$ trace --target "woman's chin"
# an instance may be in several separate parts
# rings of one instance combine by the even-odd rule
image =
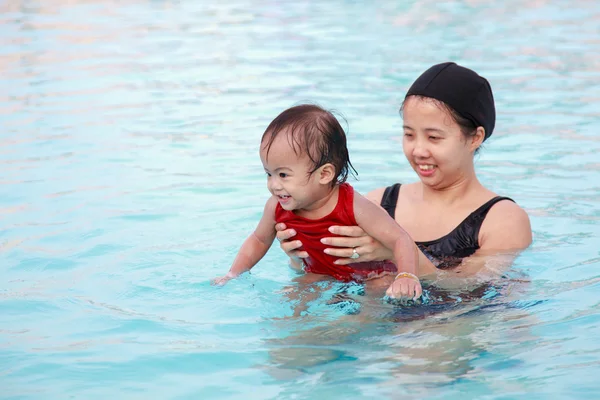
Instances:
[[[422,184],[432,189],[434,189],[438,190],[447,187],[447,185],[439,175],[438,173],[438,176],[432,175],[434,176],[423,176],[419,174],[419,178]]]

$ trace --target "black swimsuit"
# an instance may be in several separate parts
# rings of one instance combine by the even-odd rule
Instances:
[[[461,263],[463,258],[470,256],[479,248],[478,237],[481,226],[488,212],[495,203],[504,200],[514,201],[507,197],[497,196],[487,202],[474,211],[461,222],[456,228],[446,235],[438,239],[424,242],[415,242],[418,247],[438,269],[447,269],[455,267]],[[401,184],[399,183],[386,188],[381,201],[381,205],[389,214],[393,218],[395,218],[395,211]]]

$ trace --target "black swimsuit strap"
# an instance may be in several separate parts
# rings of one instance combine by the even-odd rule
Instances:
[[[436,267],[441,269],[452,268],[460,264],[463,258],[474,254],[479,247],[479,232],[483,222],[489,210],[497,203],[504,200],[514,201],[508,197],[498,196],[489,200],[472,212],[449,233],[437,239],[423,242],[415,242],[419,248],[432,262]],[[398,183],[385,189],[380,204],[388,213],[394,219],[398,199],[401,185]]]
[[[490,209],[497,203],[504,200],[508,200],[514,203],[514,200],[508,197],[500,196],[496,196],[485,203],[473,212],[458,225],[457,230],[464,226],[469,225],[472,227],[472,233],[473,237],[477,239],[478,244],[479,231],[481,227],[483,222],[487,215]]]
[[[391,217],[395,219],[395,211],[401,185],[400,183],[397,183],[392,186],[386,187],[386,188],[382,197],[380,204],[388,213]]]
[[[501,201],[506,200],[514,202],[514,200],[508,197],[498,196],[491,199],[482,205],[470,214],[463,220],[449,233],[437,239],[431,240],[430,241],[416,242],[418,245],[427,246],[439,243],[439,242],[451,240],[453,237],[460,236],[471,239],[472,245],[478,248],[478,241],[479,231],[483,222],[492,206]]]

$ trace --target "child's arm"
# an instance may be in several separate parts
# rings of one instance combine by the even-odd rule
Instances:
[[[417,276],[418,258],[419,251],[415,243],[405,230],[381,208],[355,191],[354,198],[354,211],[357,224],[368,234],[389,249],[393,251],[394,258],[398,269],[398,274],[397,278],[386,293],[391,297],[406,297],[415,299],[421,296],[422,290],[420,282]]]
[[[229,271],[225,276],[213,279],[213,284],[224,285],[228,281],[238,276],[254,267],[265,255],[272,244],[276,234],[275,227],[275,212],[277,201],[276,197],[271,197],[267,202],[264,209],[263,215],[256,229],[245,241],[239,251]]]

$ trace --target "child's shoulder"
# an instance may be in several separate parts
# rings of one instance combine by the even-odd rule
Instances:
[[[275,215],[279,202],[275,196],[270,196],[265,205],[264,212],[266,214],[270,214]]]
[[[362,197],[376,204],[379,204],[381,200],[386,189],[385,187],[379,188],[371,191],[365,194],[361,194],[360,192],[355,189],[354,189],[352,185],[348,183],[344,183],[343,185],[347,185],[348,190],[350,190],[354,193],[355,197]]]

